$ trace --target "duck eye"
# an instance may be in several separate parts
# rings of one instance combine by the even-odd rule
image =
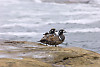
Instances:
[[[52,31],[54,31],[53,29]]]

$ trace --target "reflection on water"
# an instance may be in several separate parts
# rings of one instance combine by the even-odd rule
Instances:
[[[4,0],[2,1],[0,0],[0,37],[1,39],[16,40],[31,41],[36,42],[43,36],[42,34],[48,31],[52,28],[56,28],[58,30],[62,28],[66,30],[69,33],[65,34],[66,38],[65,42],[59,46],[67,46],[65,47],[72,46],[79,47],[95,51],[100,53],[99,49],[100,39],[100,18],[100,5],[98,4],[85,4],[77,3],[69,4],[47,3],[43,3],[39,0],[35,0],[38,1],[36,3],[34,0]],[[65,44],[68,43],[68,45]]]

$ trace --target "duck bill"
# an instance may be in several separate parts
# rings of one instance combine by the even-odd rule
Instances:
[[[65,30],[63,33],[67,33]]]

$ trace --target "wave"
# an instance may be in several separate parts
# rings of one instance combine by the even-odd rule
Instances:
[[[96,4],[100,4],[100,0],[91,0],[90,3]]]
[[[9,27],[11,27],[9,28],[18,26],[25,27],[37,27],[43,25],[41,24],[31,24],[19,23],[16,23],[12,24],[7,24],[1,25],[1,28]]]
[[[91,1],[87,0],[42,0],[41,1],[45,2],[49,2],[62,3],[87,3]]]
[[[66,24],[66,23],[71,24],[83,24],[81,25],[89,24],[98,23],[96,22],[100,20],[99,18],[95,19],[83,19],[77,20],[79,19],[74,20],[70,19],[72,20],[63,21],[55,22],[50,20],[46,22],[43,23],[46,24],[50,24],[59,23],[63,24],[61,23]]]
[[[72,33],[83,32],[83,33],[86,32],[100,32],[100,28],[88,28],[82,29],[78,28],[80,29],[71,29],[65,30]]]
[[[65,3],[63,4],[70,3],[85,3],[96,4],[100,4],[100,0],[34,0],[34,2],[39,3],[47,2],[48,3],[60,3],[58,4],[62,3],[60,4]]]
[[[31,32],[7,32],[3,33],[0,33],[0,35],[10,35],[23,36],[35,36],[40,34],[44,34],[43,33]]]
[[[34,32],[6,32],[4,33],[0,33],[0,35],[10,35],[23,36],[33,36],[42,35],[44,33]],[[80,29],[64,29],[68,32],[70,33],[74,33],[81,32],[79,33],[83,32],[81,33],[94,32],[100,32],[100,28],[88,28],[82,29],[78,28]]]
[[[40,0],[34,0],[34,2],[38,3],[42,3],[42,1]]]
[[[68,3],[88,3],[92,4],[90,3],[96,4],[100,4],[100,0],[34,0],[35,2],[40,3],[44,2],[51,3],[62,3],[60,4],[65,3],[65,4]]]
[[[20,2],[20,0],[2,0],[4,1],[1,0],[0,3],[1,4],[5,3],[3,4],[5,5],[14,4],[12,3],[16,4],[19,4]]]
[[[93,19],[90,20],[90,19],[81,19],[81,20],[68,20],[68,21],[66,21],[66,23],[76,23],[76,24],[91,24],[91,23],[94,23],[95,21],[98,21]],[[100,20],[98,19],[98,20]],[[63,22],[63,23],[65,23]]]
[[[94,19],[89,20],[91,19],[85,19],[77,20],[73,20],[61,21],[57,22],[50,20],[49,20],[45,22],[41,21],[41,23],[11,23],[13,24],[9,23],[11,24],[6,24],[0,25],[0,28],[8,28],[17,27],[21,27],[30,28],[39,27],[50,24],[60,23],[63,24],[61,23],[66,24],[66,23],[71,24],[88,24],[97,23],[95,22],[99,21],[98,17],[96,20]]]

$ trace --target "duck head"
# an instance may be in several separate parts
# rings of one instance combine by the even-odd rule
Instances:
[[[57,32],[55,28],[52,28],[49,32],[49,34],[55,34],[53,33]]]
[[[66,33],[66,31],[62,29],[60,29],[58,33],[59,35],[63,35],[61,34]]]

